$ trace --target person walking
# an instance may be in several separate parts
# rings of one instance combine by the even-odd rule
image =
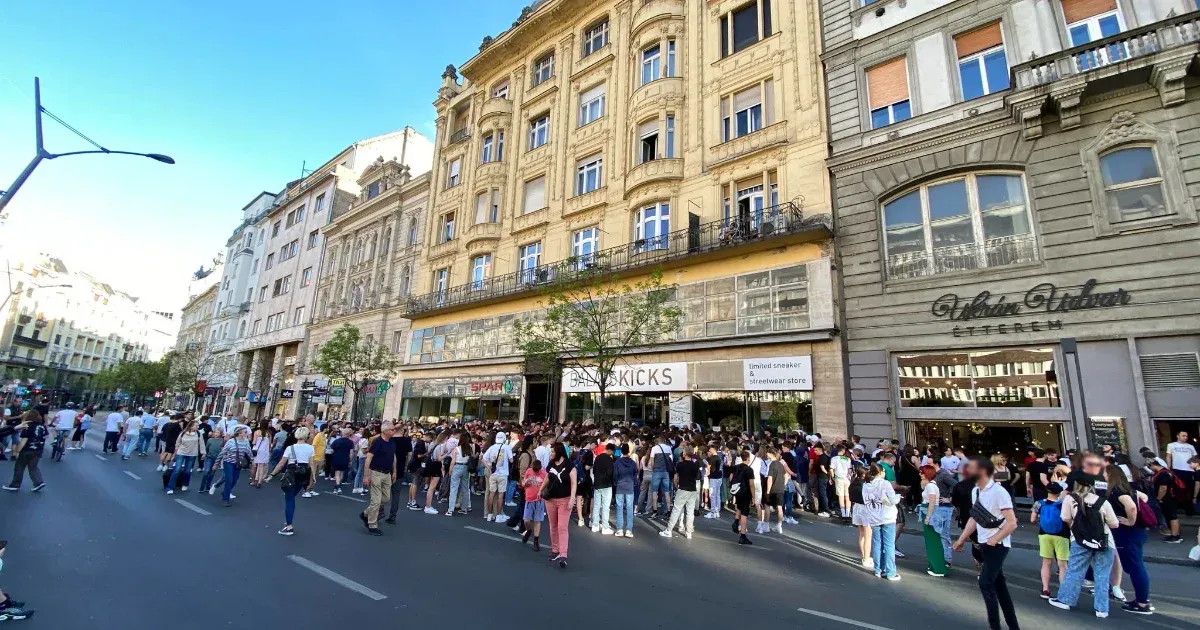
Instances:
[[[254,432],[251,439],[254,452],[254,457],[251,470],[251,479],[249,483],[250,487],[261,487],[267,476],[268,470],[268,465],[272,463],[271,458],[271,448],[270,427],[266,421],[262,421]]]
[[[327,431],[331,430],[329,425],[325,425],[319,430],[313,431],[310,435],[312,447],[314,451],[311,463],[312,474],[309,475],[309,482],[305,488],[302,497],[309,498],[320,494],[313,489],[317,478],[323,474],[325,470],[329,440]]]
[[[249,468],[253,457],[248,435],[249,428],[243,425],[235,428],[233,436],[225,442],[218,456],[219,461],[223,471],[222,488],[222,505],[229,508],[234,497],[232,490],[236,485],[242,468]],[[210,495],[214,492],[215,486],[209,488]]]
[[[205,462],[203,468],[203,474],[199,491],[201,493],[208,492],[212,485],[215,472],[220,465],[219,460],[220,452],[224,442],[222,429],[218,428],[214,428],[205,442]]]
[[[74,425],[74,430],[71,439],[72,444],[71,449],[76,450],[82,450],[85,436],[95,415],[95,411],[93,406],[88,406],[82,413],[77,416]]]
[[[724,477],[724,459],[715,444],[710,444],[708,448],[707,469],[709,498],[708,499],[708,510],[703,518],[720,518],[722,505],[722,484]]]
[[[524,479],[525,472],[531,468],[533,462],[537,459],[534,454],[534,438],[533,434],[526,434],[519,444],[519,451],[514,458],[515,470],[509,471],[516,474],[516,480]],[[517,492],[516,497],[516,508],[511,516],[505,521],[505,525],[520,533],[524,533],[526,526],[524,519],[524,510],[525,492]],[[480,468],[483,472],[483,486],[485,497],[487,492],[487,475],[489,469],[486,463],[480,457]],[[482,445],[482,440],[480,440],[480,448]]]
[[[117,442],[120,436],[121,427],[124,425],[125,419],[121,412],[123,407],[118,405],[106,418],[105,423],[105,435],[102,447],[102,454],[117,451]],[[160,470],[165,470],[165,468],[160,467]]]
[[[752,485],[758,474],[750,464],[753,456],[750,450],[746,449],[741,452],[740,456],[741,462],[733,467],[730,471],[730,480],[729,489],[734,501],[735,511],[733,526],[733,532],[739,534],[738,543],[745,545],[754,544],[747,538],[747,521],[753,497]]]
[[[138,408],[122,426],[120,439],[124,441],[121,460],[129,460],[132,454],[136,448],[140,438],[141,431],[144,425],[144,411]]]
[[[186,492],[188,488],[187,484],[190,480],[192,470],[201,448],[201,437],[198,431],[198,422],[190,421],[178,437],[175,443],[175,456],[166,492],[169,495],[173,493],[181,474],[183,475],[181,490]]]
[[[613,467],[613,483],[616,512],[615,517],[616,537],[633,538],[635,492],[638,472],[636,463],[633,458],[628,445],[614,450],[617,457]]]
[[[397,467],[395,445],[391,440],[394,430],[394,424],[385,421],[381,426],[381,437],[372,441],[369,446],[364,468],[368,477],[370,502],[366,511],[359,514],[370,535],[381,536],[382,532],[378,527],[380,512],[384,504],[390,502],[391,491],[397,475]]]
[[[300,427],[295,430],[294,437],[297,442],[286,448],[280,460],[270,474],[274,477],[284,470],[284,476],[279,484],[284,493],[284,505],[285,525],[277,532],[281,535],[290,536],[294,534],[293,522],[295,513],[296,497],[301,491],[309,487],[309,482],[314,473],[314,463],[315,447],[308,444],[309,432],[308,427]]]
[[[1116,529],[1119,523],[1111,504],[1094,491],[1098,478],[1082,471],[1076,471],[1069,475],[1068,482],[1074,489],[1063,498],[1062,519],[1071,532],[1070,556],[1067,573],[1060,586],[1057,597],[1049,599],[1049,603],[1056,608],[1070,610],[1078,603],[1087,571],[1091,568],[1094,575],[1093,609],[1097,618],[1107,618],[1109,611],[1110,589],[1110,574],[1115,553],[1111,529]]]
[[[341,494],[344,477],[346,473],[350,468],[351,454],[354,445],[351,439],[352,431],[348,426],[340,430],[340,434],[331,441],[329,446],[330,452],[328,458],[329,464],[333,474],[334,488],[332,494]]]
[[[541,524],[546,518],[546,505],[541,496],[541,491],[544,486],[548,473],[541,466],[541,462],[534,458],[530,466],[525,472],[521,481],[522,493],[524,497],[523,507],[524,533],[522,539],[523,544],[528,542],[532,535],[534,552],[540,552],[540,539]]]
[[[693,459],[691,445],[684,445],[680,455],[680,461],[675,465],[674,484],[678,488],[666,528],[660,532],[660,536],[669,538],[673,536],[672,532],[678,524],[680,533],[687,539],[691,539],[694,531],[694,515],[698,507],[699,499],[698,480],[701,474],[699,466]]]
[[[46,422],[42,415],[33,409],[24,414],[17,438],[12,448],[12,454],[14,461],[14,470],[12,479],[9,485],[2,487],[6,491],[19,491],[23,481],[25,470],[29,471],[33,492],[39,492],[46,486],[38,466],[45,447],[45,443],[49,436],[49,430],[46,426]]]
[[[143,423],[137,437],[137,451],[139,457],[146,457],[151,443],[155,439],[157,422],[152,413],[150,414],[143,413]],[[231,431],[223,431],[227,436]]]
[[[446,516],[453,516],[456,506],[461,504],[458,509],[459,513],[465,515],[471,512],[470,495],[470,472],[469,465],[474,453],[472,442],[465,433],[450,453],[451,461],[449,500]]]
[[[875,576],[884,578],[890,581],[897,581],[901,579],[897,571],[895,559],[896,555],[895,545],[898,508],[902,500],[896,493],[892,482],[888,480],[883,468],[878,462],[870,465],[867,475],[869,480],[863,487],[862,492],[867,521],[872,529],[871,550]]]
[[[566,569],[567,565],[569,538],[569,525],[572,506],[576,498],[578,483],[576,470],[569,458],[563,442],[554,442],[552,446],[552,459],[548,470],[546,488],[542,493],[545,499],[551,533],[551,562],[557,562],[560,568]]]
[[[994,481],[995,467],[989,459],[981,457],[972,458],[976,482],[970,518],[962,533],[953,545],[954,550],[961,551],[972,534],[976,535],[983,560],[978,579],[979,586],[987,611],[988,623],[990,630],[1000,630],[1001,611],[1008,630],[1019,630],[1019,624],[1003,571],[1003,564],[1011,546],[1011,534],[1018,528],[1011,498],[1005,489]],[[1104,592],[1107,599],[1107,588]]]

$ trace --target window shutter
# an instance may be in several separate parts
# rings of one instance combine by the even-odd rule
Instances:
[[[643,138],[658,133],[659,127],[659,119],[653,119],[643,123],[639,127],[639,138]]]
[[[900,57],[868,70],[867,75],[869,101],[871,109],[875,109],[909,99],[906,61],[906,57]]]
[[[481,193],[477,195],[476,203],[475,222],[477,223],[483,223],[487,221],[487,201],[488,197],[487,193]]]
[[[581,94],[580,101],[582,103],[586,103],[604,94],[605,92],[605,84],[602,83]]]
[[[774,112],[774,88],[772,80],[766,80],[763,84],[763,122],[764,126],[770,125],[776,122]]]
[[[955,36],[956,55],[961,58],[998,46],[1003,45],[1000,24],[998,22]]]
[[[761,104],[762,100],[760,87],[756,85],[754,87],[747,89],[735,94],[733,98],[733,108],[735,112],[744,110],[756,105]]]
[[[1200,388],[1200,360],[1195,353],[1175,353],[1169,354],[1139,356],[1144,384],[1147,389]]]
[[[545,206],[545,177],[543,176],[525,183],[524,196],[524,213],[532,212],[541,209]]]
[[[1116,0],[1062,0],[1062,4],[1066,23],[1071,24],[1093,16],[1111,11],[1116,10]]]

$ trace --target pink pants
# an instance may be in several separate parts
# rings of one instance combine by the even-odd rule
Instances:
[[[551,537],[551,551],[560,555],[564,558],[568,557],[569,527],[571,517],[570,498],[553,498],[545,500],[547,516],[548,517]]]

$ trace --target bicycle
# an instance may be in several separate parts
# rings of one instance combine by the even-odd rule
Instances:
[[[63,455],[65,451],[66,431],[62,430],[57,430],[57,434],[54,441],[52,449],[51,458],[55,461],[61,461]]]

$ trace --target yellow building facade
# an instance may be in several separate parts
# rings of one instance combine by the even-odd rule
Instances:
[[[825,161],[827,151],[819,58],[819,19],[812,4],[777,0],[648,0],[622,1],[545,0],[526,10],[505,33],[484,39],[478,54],[459,68],[448,67],[437,100],[437,140],[421,276],[404,309],[413,329],[408,343],[401,415],[406,418],[457,417],[514,420],[621,418],[647,424],[800,427],[833,435],[846,433],[842,359],[835,318],[836,287]],[[564,269],[597,260],[629,282],[660,268],[684,316],[674,340],[631,352],[619,370],[629,380],[604,400],[568,374],[561,380],[526,374],[513,338],[513,322],[542,309],[542,293]],[[642,384],[638,375],[657,375]]]

